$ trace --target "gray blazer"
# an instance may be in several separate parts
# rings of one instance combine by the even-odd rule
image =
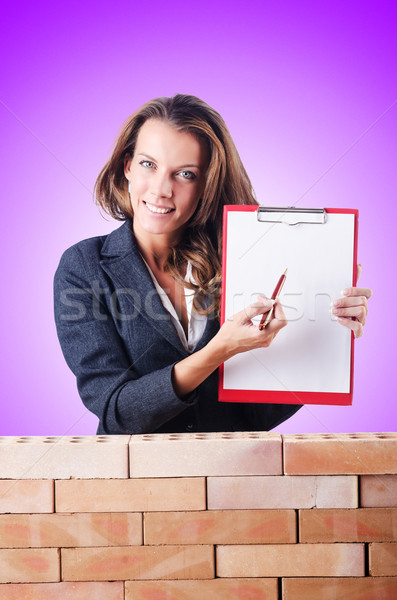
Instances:
[[[64,357],[76,377],[79,393],[85,406],[100,418],[97,434],[131,434],[153,432],[269,430],[296,412],[300,405],[291,405],[218,403],[217,398],[218,375],[216,371],[188,396],[180,398],[174,392],[171,376],[173,365],[188,355],[181,342],[168,312],[164,307],[135,243],[130,219],[109,235],[84,240],[66,250],[62,256],[54,280],[54,302],[57,331]],[[210,314],[204,333],[195,350],[204,347],[219,329],[219,321]]]

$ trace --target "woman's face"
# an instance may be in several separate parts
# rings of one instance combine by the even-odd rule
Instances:
[[[205,173],[208,161],[208,153],[204,143],[189,133],[179,131],[167,123],[156,119],[149,119],[140,128],[133,157],[125,160],[125,176],[130,182],[131,191],[130,196],[134,217],[134,232],[139,235],[165,235],[170,245],[178,242],[188,221],[195,211],[205,184]]]

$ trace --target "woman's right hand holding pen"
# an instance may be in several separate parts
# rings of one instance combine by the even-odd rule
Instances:
[[[222,363],[238,353],[269,346],[280,329],[286,326],[287,321],[279,301],[268,299],[262,296],[258,296],[258,301],[250,305],[225,321],[216,335],[201,349],[174,365],[172,376],[173,385],[177,395],[182,398],[192,391]],[[253,318],[268,312],[274,306],[271,318],[266,327],[260,330],[259,325],[252,322]]]
[[[283,310],[279,300],[272,300],[262,296],[258,296],[258,301],[253,303],[242,310],[225,321],[217,334],[212,341],[221,347],[225,355],[225,360],[239,353],[255,349],[269,346],[279,331],[288,324]],[[273,305],[272,317],[264,329],[260,330],[257,324],[253,323],[252,319],[257,316],[262,315],[269,312]]]

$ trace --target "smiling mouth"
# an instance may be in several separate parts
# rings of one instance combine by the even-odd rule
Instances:
[[[174,211],[176,209],[172,208],[163,208],[147,203],[149,202],[144,202],[146,206],[151,212],[159,214],[166,214]]]

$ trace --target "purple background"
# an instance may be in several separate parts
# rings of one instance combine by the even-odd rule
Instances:
[[[396,429],[395,384],[395,315],[388,316],[389,301],[397,296],[395,271],[397,212],[396,204],[397,46],[397,3],[381,1],[329,2],[303,1],[199,2],[100,2],[68,2],[3,3],[1,14],[0,119],[2,138],[1,182],[3,210],[1,244],[2,288],[1,300],[2,372],[1,435],[95,434],[97,419],[85,410],[77,394],[74,377],[63,360],[53,321],[52,279],[63,250],[80,239],[109,232],[119,224],[103,218],[92,200],[93,185],[124,119],[149,98],[181,92],[198,95],[223,114],[261,202],[268,204],[359,208],[359,259],[363,264],[361,283],[375,289],[364,337],[356,342],[355,391],[353,407],[308,406],[277,430],[284,432],[392,431]]]

